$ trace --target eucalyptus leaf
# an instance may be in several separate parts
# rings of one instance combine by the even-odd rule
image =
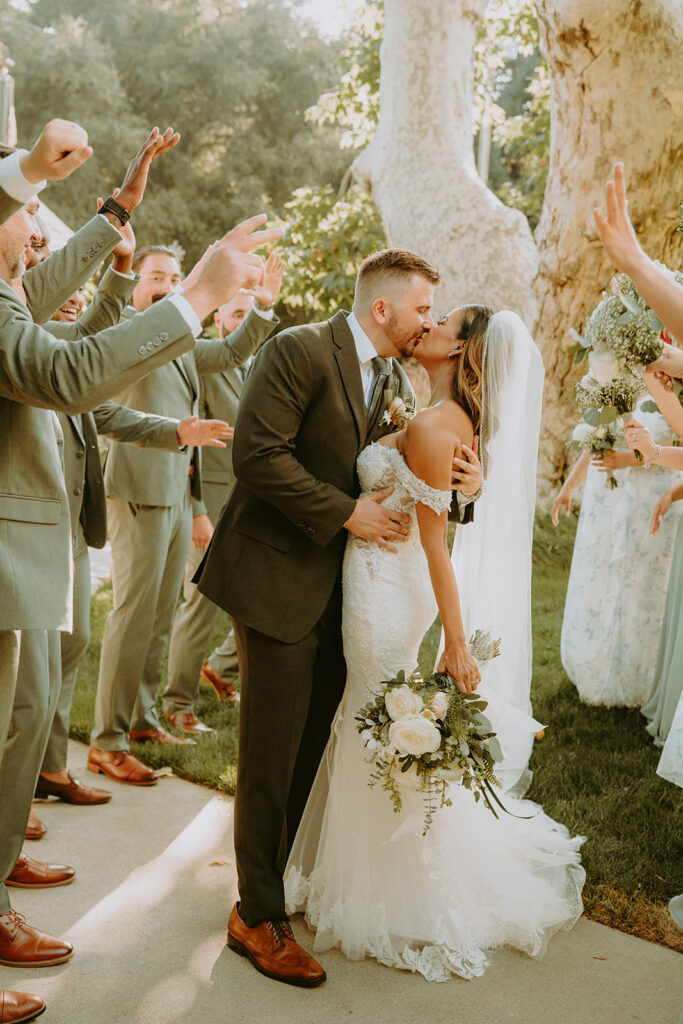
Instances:
[[[621,292],[617,292],[618,297],[624,306],[634,315],[638,315],[643,312],[641,308],[633,299]]]
[[[655,413],[659,411],[656,404],[653,399],[649,399],[641,403],[640,410],[650,413]]]
[[[618,419],[620,414],[618,409],[613,406],[606,406],[600,410],[598,418],[599,424],[604,425],[614,422]]]
[[[583,417],[584,421],[593,427],[597,427],[600,423],[600,413],[598,409],[589,408],[584,412]]]

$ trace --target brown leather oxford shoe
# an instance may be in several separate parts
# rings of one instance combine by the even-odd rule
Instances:
[[[129,735],[132,741],[143,743],[154,742],[171,745],[195,745],[196,741],[189,738],[181,738],[174,735],[161,727],[150,730],[130,730]]]
[[[6,881],[5,885],[26,888],[49,888],[67,885],[74,881],[75,875],[75,870],[69,866],[51,864],[32,859],[23,850]]]
[[[239,704],[240,700],[240,694],[234,684],[226,682],[219,677],[211,668],[208,661],[205,661],[202,666],[200,674],[200,678],[210,686],[214,691],[219,701],[228,701],[235,704]]]
[[[158,781],[156,772],[141,762],[128,751],[101,751],[91,746],[88,751],[87,770],[96,773],[101,773],[115,781],[135,785],[154,785]]]
[[[25,832],[25,838],[29,840],[39,840],[47,833],[48,829],[35,813],[31,811],[29,817]]]
[[[173,726],[181,732],[191,735],[203,736],[210,735],[215,735],[216,731],[207,725],[191,712],[184,713],[166,714],[165,717]]]
[[[52,966],[63,963],[73,956],[73,946],[66,940],[52,936],[27,924],[24,916],[11,910],[0,916],[0,964],[16,967],[33,967]]]
[[[90,805],[101,804],[111,801],[112,796],[111,792],[95,787],[87,787],[69,772],[69,783],[62,783],[47,779],[41,774],[38,779],[35,795],[38,798],[46,798],[50,796],[55,796],[59,799],[70,804]]]
[[[34,1020],[43,1013],[46,1007],[44,1002],[40,997],[25,993],[0,989],[0,1024],[24,1024]]]
[[[326,980],[325,970],[295,940],[288,919],[266,921],[250,929],[239,916],[239,903],[234,906],[229,919],[227,942],[229,947],[240,955],[247,957],[258,971],[271,979],[296,986],[311,988],[319,985]]]

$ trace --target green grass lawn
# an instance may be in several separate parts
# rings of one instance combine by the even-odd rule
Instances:
[[[683,952],[683,936],[672,925],[666,907],[668,900],[683,889],[683,791],[655,775],[659,754],[645,730],[643,718],[637,710],[591,707],[581,704],[560,663],[560,630],[576,522],[565,519],[555,531],[547,517],[539,517],[535,530],[533,595],[534,663],[532,694],[535,717],[547,725],[545,739],[536,743],[531,765],[535,776],[528,796],[542,804],[549,815],[566,825],[571,833],[588,837],[581,851],[588,877],[584,897],[587,917]],[[202,686],[195,708],[202,719],[218,730],[217,736],[202,740],[195,748],[132,744],[133,753],[155,768],[169,765],[175,774],[233,794],[236,776],[238,709],[217,703],[211,690]],[[92,723],[99,654],[104,619],[111,605],[111,588],[105,587],[94,596],[92,606],[92,641],[79,675],[72,715],[72,736],[87,743]],[[423,664],[433,657],[439,636],[437,623],[426,636],[420,656]],[[220,613],[213,640],[221,643],[228,618]]]

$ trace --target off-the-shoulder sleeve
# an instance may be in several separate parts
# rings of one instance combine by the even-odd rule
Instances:
[[[408,466],[398,450],[392,448],[389,449],[394,457],[396,475],[404,488],[417,503],[424,504],[438,514],[449,511],[452,498],[452,492],[439,490],[431,487],[413,473]]]

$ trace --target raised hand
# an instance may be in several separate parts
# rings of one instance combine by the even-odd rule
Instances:
[[[88,144],[87,132],[74,122],[56,118],[47,123],[38,139],[30,151],[20,157],[19,163],[23,176],[31,183],[36,184],[44,180],[61,180],[66,178],[92,155],[93,150]]]
[[[245,220],[229,231],[219,240],[219,247],[228,244],[233,248],[242,252],[250,252],[262,245],[278,240],[285,234],[286,226],[282,226],[259,231],[255,230],[260,227],[266,222],[267,217],[264,213]]]
[[[284,271],[280,255],[276,253],[271,253],[266,262],[263,279],[253,291],[255,301],[265,308],[275,305],[280,292]]]
[[[234,435],[234,429],[225,422],[220,420],[201,420],[196,416],[191,416],[180,421],[176,429],[176,434],[179,446],[187,446],[191,445],[197,447],[203,446],[226,447],[221,438],[232,439]]]
[[[619,162],[613,167],[613,175],[606,185],[606,218],[599,208],[594,209],[594,216],[606,254],[615,267],[622,272],[629,273],[646,257],[638,241],[629,216],[626,194],[623,163]]]
[[[393,487],[388,487],[358,499],[353,513],[344,525],[348,531],[361,539],[373,541],[390,551],[394,552],[398,551],[390,542],[405,542],[408,538],[410,522],[410,517],[406,514],[384,508],[379,504],[393,493]]]
[[[123,274],[130,274],[132,270],[132,265],[136,244],[136,240],[134,232],[130,222],[122,226],[117,225],[121,238],[112,251],[112,269]],[[97,200],[97,210],[101,209],[104,201],[100,196]],[[115,199],[119,196],[120,191],[117,187],[112,194]]]
[[[482,485],[482,467],[478,456],[479,438],[475,435],[472,449],[462,444],[462,451],[466,458],[462,459],[454,456],[452,466],[452,478],[451,485],[452,489],[461,492],[464,496],[471,497],[479,491]]]
[[[683,351],[676,348],[675,346],[665,343],[662,357],[658,360],[651,363],[646,368],[647,372],[658,374],[662,374],[669,378],[683,378]]]
[[[161,135],[157,126],[150,133],[129,165],[121,187],[116,197],[118,203],[131,213],[140,203],[144,195],[151,163],[161,155],[174,147],[180,140],[180,135],[170,127]]]

